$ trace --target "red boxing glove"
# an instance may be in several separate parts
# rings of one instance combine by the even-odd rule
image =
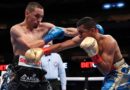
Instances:
[[[45,55],[49,55],[51,53],[51,49],[49,47],[45,47],[44,49],[43,47],[43,54]]]
[[[91,58],[94,63],[94,64],[98,64],[102,62],[103,60],[101,56],[97,54],[98,55],[96,55],[92,57]]]

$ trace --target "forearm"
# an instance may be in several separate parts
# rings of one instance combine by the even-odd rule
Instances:
[[[111,63],[105,62],[106,61],[101,58],[103,60],[101,62],[96,64],[97,68],[101,71],[102,75],[103,73],[104,75],[109,73],[111,69],[112,66],[109,64]],[[97,60],[99,60],[98,58]]]
[[[62,43],[59,43],[55,44],[49,47],[50,51],[53,52],[59,52],[63,50],[64,49],[62,45]]]
[[[72,40],[67,40],[67,41],[60,43],[55,44],[49,47],[52,53],[53,52],[58,52],[71,48],[73,48],[79,45],[79,44],[75,42]]]
[[[65,37],[66,36],[73,37],[78,35],[79,34],[77,29],[75,28],[64,28]]]
[[[96,60],[96,61],[98,61],[99,63],[96,64],[98,68],[103,74],[108,74],[112,70],[113,59],[112,56],[107,54],[106,52],[104,52],[101,54],[98,53],[96,56],[98,56],[98,57],[96,57],[94,56],[94,58],[92,57],[92,59],[94,61]],[[99,58],[98,58],[99,57]],[[94,59],[95,59],[95,60]]]
[[[27,47],[30,48],[42,48],[45,44],[46,43],[42,40],[38,40],[34,41],[30,43],[28,43]]]

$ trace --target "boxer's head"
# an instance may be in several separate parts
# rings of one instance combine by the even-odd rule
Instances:
[[[27,11],[33,12],[35,8],[39,8],[43,9],[43,6],[40,4],[36,2],[29,2],[26,8]]]
[[[42,7],[43,6],[36,2],[30,2],[27,6],[25,12],[25,17],[27,24],[29,24],[30,27],[37,28],[37,27],[42,20],[42,19],[44,15],[44,8]]]
[[[85,37],[91,35],[92,32],[97,32],[96,24],[97,24],[93,18],[89,17],[85,17],[81,19],[77,22],[77,28],[79,32],[79,34],[83,37]]]

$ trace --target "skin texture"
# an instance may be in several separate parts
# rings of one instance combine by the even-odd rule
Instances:
[[[31,48],[42,48],[45,44],[44,40],[42,39],[47,33],[51,28],[55,27],[55,25],[51,23],[46,22],[42,22],[42,19],[44,15],[44,8],[42,7],[43,8],[36,6],[31,10],[25,9],[25,20],[24,18],[23,22],[16,24],[11,27],[10,33],[11,37],[11,41],[13,49],[14,55],[24,55],[27,50]],[[72,37],[78,34],[78,32],[76,28],[68,27],[70,28],[63,28],[64,32],[66,36],[72,36]]]
[[[98,33],[96,28],[87,28],[83,25],[81,25],[77,27],[79,32],[79,35],[69,40],[65,41],[64,42],[53,45],[50,47],[49,47],[52,52],[56,52],[71,48],[76,47],[74,46],[79,46],[82,41],[84,38],[90,36],[88,37],[92,37],[96,39],[98,44],[99,52],[98,54],[101,56],[102,60],[102,62],[98,64],[97,63],[97,68],[104,74],[108,74],[111,70],[113,64],[121,60],[122,56],[123,57],[120,50],[116,40],[110,35],[105,35]],[[90,29],[92,30],[89,30]]]

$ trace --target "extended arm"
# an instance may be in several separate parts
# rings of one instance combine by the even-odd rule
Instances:
[[[42,50],[43,54],[47,54],[53,52],[57,52],[67,49],[75,47],[79,45],[82,39],[80,38],[78,37],[80,36],[77,36],[72,39],[65,41],[64,42],[55,44],[50,46],[51,47],[44,48],[40,48],[40,50],[35,50],[35,52],[36,54],[40,52],[41,52]],[[32,49],[27,50],[25,54],[25,55],[27,58],[32,58],[36,59],[36,57],[31,55],[34,54],[30,52],[36,48],[32,48]],[[41,55],[35,55],[37,56],[43,56]],[[39,58],[41,57],[37,57]],[[41,54],[42,53],[40,53],[40,54]],[[30,56],[31,56],[32,57],[30,57]]]
[[[60,39],[64,37],[64,36],[73,37],[78,36],[79,32],[78,32],[77,28],[69,27],[70,28],[65,28],[61,27],[53,26],[54,27],[50,29],[48,33],[44,38],[43,36],[43,41],[44,39],[45,43],[47,43],[52,40],[56,39]],[[99,32],[99,33],[104,34],[104,30],[102,26],[98,24],[96,26]]]
[[[64,32],[65,34],[64,35],[66,36],[73,37],[79,34],[77,28],[69,27],[71,28],[64,28]]]
[[[78,28],[70,27],[68,28],[64,28],[64,35],[66,36],[73,37],[78,35],[79,33],[77,29]],[[104,32],[105,32],[103,28],[100,24],[96,24],[96,28],[98,29],[99,33],[104,34]]]
[[[67,40],[63,42],[55,44],[50,46],[49,48],[51,52],[57,52],[65,50],[71,48],[75,48],[73,47],[79,46],[79,45],[82,40],[83,39],[78,36],[75,37],[69,40]]]

